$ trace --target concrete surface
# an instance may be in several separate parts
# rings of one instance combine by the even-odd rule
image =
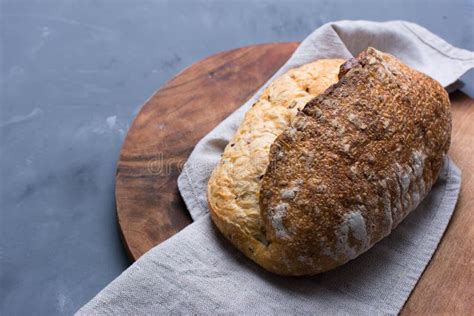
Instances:
[[[114,170],[120,147],[130,123],[144,101],[167,80],[183,68],[211,54],[240,46],[273,41],[297,41],[325,22],[341,19],[361,19],[378,20],[403,19],[419,23],[453,44],[474,51],[474,4],[473,0],[453,1],[208,1],[85,0],[55,1],[14,0],[0,2],[0,105],[0,244],[0,315],[49,315],[73,313],[129,265],[117,231],[114,203]],[[474,76],[472,72],[463,78],[466,83],[465,92],[474,92]]]

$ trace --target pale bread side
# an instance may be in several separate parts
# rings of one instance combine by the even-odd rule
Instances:
[[[339,67],[345,61],[340,59],[327,59],[310,63],[289,71],[272,82],[246,114],[244,119],[233,138],[226,147],[220,162],[211,175],[208,186],[208,200],[213,220],[223,234],[238,248],[250,258],[258,262],[266,254],[265,239],[261,229],[262,225],[259,204],[259,195],[261,180],[269,162],[269,155],[270,147],[278,135],[288,128],[298,112],[313,98],[323,92],[338,80]]]

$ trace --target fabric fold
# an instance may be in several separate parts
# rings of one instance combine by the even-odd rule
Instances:
[[[212,224],[209,214],[203,216],[177,234],[144,255],[79,311],[77,315],[106,314],[116,315],[129,314],[254,314],[260,315],[285,314],[398,314],[436,248],[454,209],[460,186],[460,170],[447,158],[441,174],[429,195],[406,220],[387,237],[363,255],[333,271],[310,277],[281,277],[267,272],[246,258],[223,237]]]

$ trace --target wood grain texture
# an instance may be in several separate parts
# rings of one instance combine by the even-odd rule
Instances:
[[[176,180],[183,164],[197,142],[235,109],[249,98],[290,56],[298,43],[276,43],[251,46],[214,55],[191,66],[172,79],[149,99],[135,119],[124,142],[118,163],[116,178],[116,197],[118,220],[125,246],[132,260],[136,260],[149,249],[175,234],[191,222],[189,215],[177,189]],[[450,154],[463,173],[461,195],[452,219],[437,251],[402,311],[402,315],[427,314],[470,314],[474,309],[474,126],[474,101],[458,91],[451,95],[453,118],[452,144]]]
[[[170,237],[190,223],[191,219],[177,189],[176,180],[185,161],[195,145],[199,140],[252,95],[288,58],[297,46],[297,43],[257,45],[224,52],[203,60],[186,69],[166,84],[147,101],[133,122],[122,147],[116,173],[116,200],[118,220],[125,246],[131,258],[135,260],[154,246]]]

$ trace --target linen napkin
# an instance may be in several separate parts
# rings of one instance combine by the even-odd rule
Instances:
[[[172,313],[197,314],[315,314],[395,314],[400,311],[437,247],[454,209],[460,188],[461,172],[450,159],[446,158],[441,174],[427,198],[391,234],[363,255],[333,271],[312,277],[282,277],[268,273],[238,252],[213,226],[208,214],[206,193],[207,181],[227,142],[232,136],[250,105],[254,103],[268,82],[246,103],[200,141],[186,163],[178,181],[180,192],[195,222],[174,236],[148,252],[78,311],[78,315],[101,314],[149,314]],[[416,24],[399,21],[380,23],[364,21],[340,21],[324,25],[308,36],[300,45],[293,55],[271,80],[289,69],[319,58],[350,58],[369,46],[393,54],[411,66],[426,73],[439,81],[446,87],[453,83],[465,72],[474,66],[474,53],[456,48]]]

